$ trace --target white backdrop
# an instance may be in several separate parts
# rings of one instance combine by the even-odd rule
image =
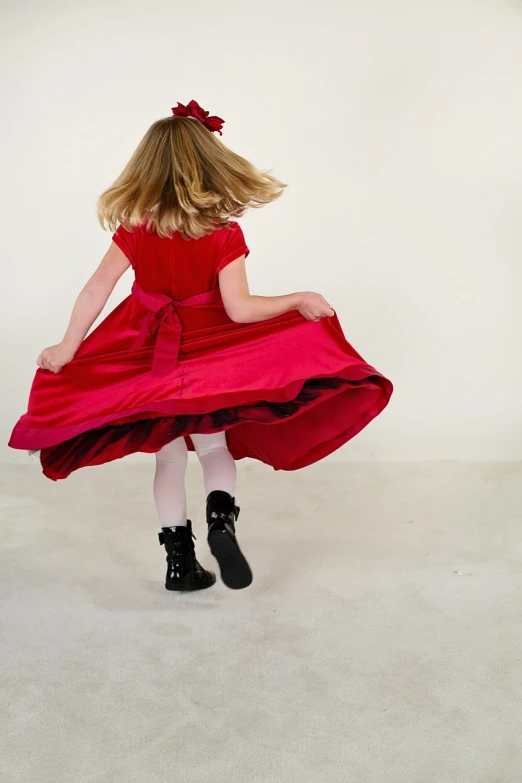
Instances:
[[[388,409],[363,434],[334,455],[334,459],[522,459],[520,313],[522,230],[522,6],[514,0],[320,0],[309,2],[173,0],[20,1],[10,9],[3,29],[1,154],[2,158],[2,357],[1,458],[25,462],[26,455],[4,447],[15,421],[25,410],[37,353],[61,338],[75,297],[111,242],[95,220],[95,198],[115,178],[148,126],[179,101],[194,99],[226,120],[224,142],[290,184],[281,201],[246,217],[242,223],[251,251],[249,266],[254,293],[273,294],[305,289],[318,290],[335,304],[348,338],[364,357],[392,379],[397,390]],[[109,306],[127,294],[131,280],[124,278]]]

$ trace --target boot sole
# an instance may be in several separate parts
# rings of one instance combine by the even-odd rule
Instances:
[[[207,573],[211,573],[213,578],[211,582],[206,584],[193,584],[190,578],[184,578],[179,580],[179,582],[165,582],[165,588],[170,591],[184,592],[195,591],[209,588],[215,584],[216,580],[215,576],[212,571]]]
[[[240,589],[248,587],[253,581],[252,572],[248,563],[240,549],[235,539],[226,532],[222,531],[212,531],[208,536],[208,542],[212,553],[219,565],[222,579],[225,585],[232,589]]]
[[[206,589],[213,586],[216,582],[211,582],[213,583],[203,585],[191,586],[189,587],[185,586],[171,585],[165,584],[165,588],[170,591],[184,592],[188,592],[201,590]]]

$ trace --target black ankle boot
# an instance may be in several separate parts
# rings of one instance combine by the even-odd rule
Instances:
[[[223,491],[212,491],[207,498],[206,515],[208,526],[208,542],[211,550],[219,565],[223,582],[230,588],[237,589],[246,587],[252,583],[252,573],[250,567],[240,549],[235,534],[235,522],[238,517],[240,509],[235,504],[235,498]]]
[[[167,590],[180,591],[189,591],[202,589],[212,586],[216,580],[215,574],[204,569],[196,559],[193,540],[192,524],[189,519],[186,526],[179,526],[172,528],[163,528],[158,535],[160,544],[164,544],[167,554],[167,569],[165,586]]]

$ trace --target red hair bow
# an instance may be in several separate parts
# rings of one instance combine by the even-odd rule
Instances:
[[[187,106],[184,105],[178,102],[177,107],[172,108],[172,113],[176,116],[191,117],[201,122],[209,131],[213,132],[217,131],[221,136],[224,120],[216,116],[209,116],[209,112],[204,110],[195,100],[191,100]]]

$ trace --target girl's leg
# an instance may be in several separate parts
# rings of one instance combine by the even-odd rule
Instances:
[[[187,519],[185,477],[188,459],[188,452],[185,439],[180,437],[169,443],[156,453],[156,468],[153,491],[158,515],[162,527],[187,526]]]
[[[228,449],[225,432],[213,434],[200,434],[190,435],[203,470],[205,491],[207,496],[212,492],[217,490],[224,491],[233,497],[235,495],[237,472],[236,464]]]
[[[222,432],[216,434],[190,435],[203,470],[205,490],[207,495],[206,514],[208,526],[208,543],[213,554],[218,562],[224,583],[230,588],[237,589],[247,587],[252,581],[252,572],[239,546],[236,536],[236,522],[240,509],[235,504],[235,495],[237,471],[235,462],[227,447],[226,434]]]
[[[154,483],[154,496],[162,529],[159,535],[159,543],[165,546],[167,565],[165,586],[168,590],[183,591],[199,590],[212,586],[216,580],[215,574],[204,569],[197,560],[195,554],[191,522],[187,520],[185,482],[185,476],[188,459],[188,452],[185,439],[180,437],[163,447],[156,455],[156,471]]]

